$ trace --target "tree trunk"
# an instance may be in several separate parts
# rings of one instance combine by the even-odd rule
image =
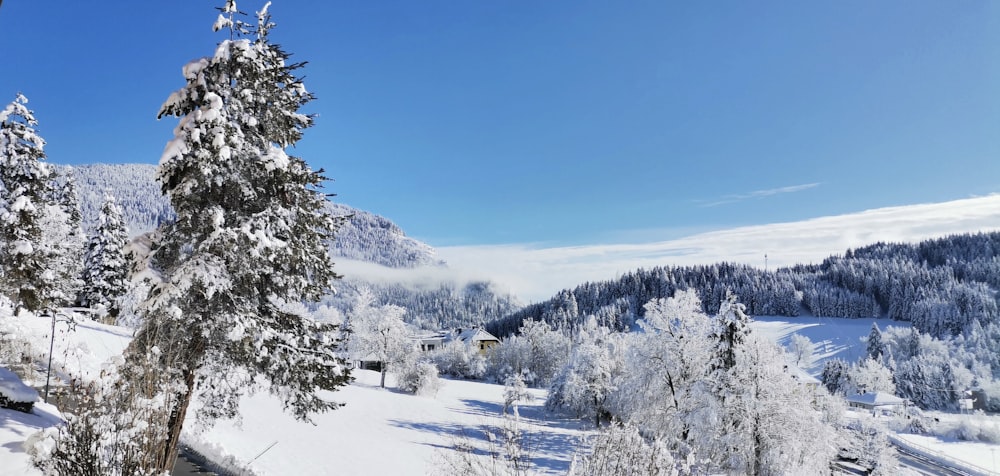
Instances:
[[[172,472],[177,458],[179,440],[187,410],[194,394],[195,374],[194,370],[185,370],[183,373],[187,391],[183,394],[179,396],[177,403],[171,413],[168,423],[168,433],[164,448],[157,469],[165,471],[169,473]]]
[[[387,370],[387,366],[385,362],[381,363],[381,380],[380,384],[381,388],[385,388],[385,381]]]

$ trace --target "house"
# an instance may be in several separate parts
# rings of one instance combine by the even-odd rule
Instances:
[[[431,351],[438,350],[442,348],[449,334],[445,332],[430,332],[411,336],[411,339],[414,340],[420,351]]]
[[[366,354],[355,353],[348,357],[348,362],[349,368],[356,369],[381,371],[382,367],[382,362],[378,358],[374,352],[370,352]]]
[[[456,329],[449,337],[448,341],[457,340],[468,344],[477,348],[480,354],[485,355],[488,349],[500,343],[499,339],[487,332],[481,327],[470,329]]]
[[[485,354],[489,348],[499,344],[500,340],[480,327],[467,329],[459,328],[449,332],[429,332],[410,336],[420,351],[431,351],[438,350],[450,342],[457,341],[466,343],[477,348],[480,354]]]
[[[794,380],[807,388],[809,393],[813,396],[812,400],[815,404],[817,397],[818,397],[826,393],[821,384],[821,381],[793,363],[789,362],[784,367],[785,372],[789,374],[792,378]]]
[[[848,396],[846,399],[850,408],[857,408],[866,410],[877,411],[881,410],[884,411],[899,412],[904,411],[907,401],[894,395],[883,392],[872,392],[870,393],[856,394]]]

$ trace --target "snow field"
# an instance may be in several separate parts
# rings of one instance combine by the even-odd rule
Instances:
[[[243,422],[223,421],[201,432],[189,421],[184,440],[196,450],[227,455],[249,464],[244,467],[256,474],[364,475],[379,474],[406,475],[444,474],[442,458],[455,457],[455,445],[472,445],[481,456],[489,448],[483,428],[503,426],[501,415],[503,386],[480,382],[444,379],[442,389],[433,397],[416,396],[378,387],[379,373],[371,371],[355,371],[356,382],[342,390],[328,395],[334,400],[346,403],[345,407],[315,417],[315,425],[299,422],[281,412],[279,402],[271,396],[261,394],[243,400],[241,411]],[[578,421],[554,420],[542,412],[545,391],[531,389],[532,401],[519,408],[529,453],[537,471],[543,474],[565,474],[581,439],[589,434]],[[387,388],[395,384],[391,374],[387,379]]]

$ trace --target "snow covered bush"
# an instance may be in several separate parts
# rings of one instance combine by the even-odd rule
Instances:
[[[527,389],[524,379],[520,375],[514,374],[508,376],[505,380],[503,395],[504,401],[502,412],[505,416],[511,409],[515,415],[518,414],[518,404],[524,402],[530,401],[531,396]]]
[[[575,460],[570,469],[569,476],[667,476],[685,474],[675,467],[675,462],[667,447],[661,441],[644,438],[635,426],[627,425],[613,425],[593,438],[588,452]]]
[[[442,474],[470,476],[532,476],[531,447],[527,432],[523,431],[520,417],[514,414],[502,416],[498,425],[483,425],[482,432],[487,446],[482,450],[480,441],[469,433],[463,431],[461,435],[452,440],[452,447],[439,452],[436,465]]]
[[[9,316],[10,310],[0,307],[0,365],[9,369],[22,379],[31,382],[35,380],[34,356],[32,352],[31,342],[25,337],[25,331],[22,323],[17,319]]]
[[[872,416],[864,414],[842,429],[843,439],[843,446],[840,450],[839,457],[853,461],[869,470],[869,474],[875,476],[886,476],[898,474],[898,462],[895,451],[888,439],[886,427]]]
[[[44,474],[66,476],[76,475],[131,476],[159,475],[164,473],[156,469],[166,457],[172,460],[173,455],[164,455],[157,446],[166,433],[169,420],[169,409],[177,389],[169,387],[170,379],[164,377],[170,371],[158,369],[159,356],[155,351],[149,355],[143,356],[132,355],[129,361],[119,357],[106,364],[99,378],[94,382],[79,389],[77,393],[77,410],[73,413],[66,413],[66,425],[49,428],[31,438],[29,449],[33,462]]]
[[[986,417],[983,413],[975,415],[962,415],[955,419],[949,419],[938,422],[933,426],[932,433],[941,437],[969,441],[977,441],[994,444],[1000,444],[1000,419]]]
[[[538,387],[548,386],[556,375],[565,364],[570,354],[571,340],[561,332],[555,330],[545,321],[526,320],[516,335],[508,337],[500,345],[493,347],[487,357],[487,374],[498,382],[504,382],[510,375],[519,375],[526,384]]]
[[[579,417],[592,419],[597,428],[603,422],[611,422],[612,415],[609,399],[616,388],[616,379],[623,371],[624,362],[620,340],[606,328],[597,326],[595,320],[590,320],[579,332],[578,339],[567,363],[553,381],[544,407],[550,410],[566,410]]]
[[[425,360],[417,360],[419,361],[407,362],[400,366],[397,375],[397,384],[400,390],[419,395],[434,396],[441,387],[441,381],[438,375],[438,370],[435,365]]]
[[[478,379],[484,377],[486,370],[486,360],[477,347],[459,340],[452,340],[444,345],[441,349],[434,351],[431,358],[441,374],[459,378],[472,379]]]

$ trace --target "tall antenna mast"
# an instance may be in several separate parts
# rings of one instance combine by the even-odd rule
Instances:
[[[765,252],[764,258],[765,262],[765,271],[769,270],[768,269],[768,256]]]

